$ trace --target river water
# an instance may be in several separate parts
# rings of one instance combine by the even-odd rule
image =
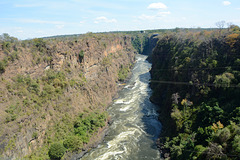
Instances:
[[[123,89],[119,93],[119,98],[115,100],[113,104],[107,110],[113,121],[109,128],[109,132],[102,143],[98,145],[98,147],[92,150],[83,157],[82,156],[81,160],[153,160],[160,159],[160,154],[156,146],[155,141],[158,137],[160,133],[161,129],[161,123],[157,120],[158,115],[156,111],[157,107],[148,100],[151,94],[151,90],[149,87],[149,83],[150,75],[149,71],[152,65],[146,61],[147,56],[141,55],[137,55],[137,60],[132,72],[133,73],[131,78]]]

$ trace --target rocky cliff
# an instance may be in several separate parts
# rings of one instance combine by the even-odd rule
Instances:
[[[158,143],[163,157],[166,159],[182,159],[186,160],[199,159],[239,159],[240,151],[238,148],[240,143],[239,135],[240,125],[240,104],[239,95],[240,91],[239,87],[240,83],[240,61],[239,57],[240,49],[240,28],[237,26],[232,26],[221,31],[217,30],[184,30],[176,32],[169,32],[161,36],[153,52],[152,58],[151,81],[151,86],[153,90],[151,101],[160,105],[160,112],[159,119],[163,125],[163,130]]]
[[[118,92],[119,74],[123,69],[128,70],[134,62],[135,52],[131,44],[131,37],[125,35],[115,34],[89,34],[80,36],[63,38],[37,39],[23,41],[19,41],[12,39],[0,42],[0,115],[1,113],[0,122],[1,126],[0,131],[0,158],[7,159],[18,159],[16,158],[37,159],[39,158],[48,159],[47,153],[50,145],[57,141],[62,142],[69,135],[75,133],[73,127],[77,117],[81,113],[102,113],[111,102],[113,97]],[[87,144],[94,143],[94,136],[91,136],[86,144],[83,140],[83,145],[80,150],[87,148]],[[97,134],[100,130],[93,132],[92,135]]]
[[[157,42],[159,39],[158,35],[160,34],[155,33],[157,34],[151,34],[146,41],[144,45],[143,52],[142,53],[146,55],[151,55],[153,51],[153,50],[155,47],[157,43]]]

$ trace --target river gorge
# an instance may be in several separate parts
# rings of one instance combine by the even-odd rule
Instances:
[[[150,102],[149,98],[151,94],[151,90],[149,87],[149,83],[150,75],[149,71],[151,67],[150,63],[146,61],[147,56],[141,55],[137,55],[136,59],[137,59],[136,63],[133,69],[131,79],[127,83],[125,87],[119,92],[119,96],[107,110],[113,121],[109,128],[109,132],[102,143],[98,145],[99,146],[88,153],[81,159],[84,160],[92,159],[99,160],[113,160],[118,159],[135,160],[139,160],[150,159],[148,160],[160,159],[160,154],[156,146],[155,141],[158,137],[160,133],[161,129],[161,124],[158,120],[157,107]]]

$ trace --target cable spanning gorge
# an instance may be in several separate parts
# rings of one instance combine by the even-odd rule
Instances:
[[[151,94],[151,90],[149,87],[149,82],[150,76],[149,69],[151,68],[151,64],[146,61],[147,56],[141,55],[137,55],[137,61],[133,69],[133,73],[131,78],[126,85],[123,90],[119,91],[119,98],[115,100],[113,104],[108,108],[108,112],[114,120],[109,129],[109,132],[102,143],[96,148],[84,156],[81,160],[95,159],[98,160],[114,160],[116,159],[137,160],[150,159],[148,160],[160,159],[160,154],[155,144],[155,141],[159,135],[161,130],[161,124],[158,120],[158,115],[156,111],[156,106],[149,101],[149,98]]]

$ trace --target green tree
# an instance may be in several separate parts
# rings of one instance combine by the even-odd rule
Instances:
[[[62,143],[53,143],[50,147],[48,154],[51,159],[54,160],[60,160],[63,156],[64,155],[66,150],[63,145]]]
[[[233,142],[232,143],[232,144],[234,151],[238,153],[239,155],[240,153],[240,135],[236,135],[234,138]]]
[[[229,87],[231,82],[234,78],[234,75],[231,73],[224,73],[221,75],[216,75],[216,77],[214,83],[217,87]]]
[[[6,72],[5,71],[5,66],[4,62],[0,61],[0,73]]]
[[[82,49],[79,53],[79,62],[81,63],[83,61],[84,55],[84,51]]]
[[[81,147],[82,149],[83,143],[80,138],[81,137],[74,135],[76,136],[70,136],[66,138],[68,139],[64,140],[63,144],[65,148],[69,149],[71,151],[76,151],[80,149]]]

